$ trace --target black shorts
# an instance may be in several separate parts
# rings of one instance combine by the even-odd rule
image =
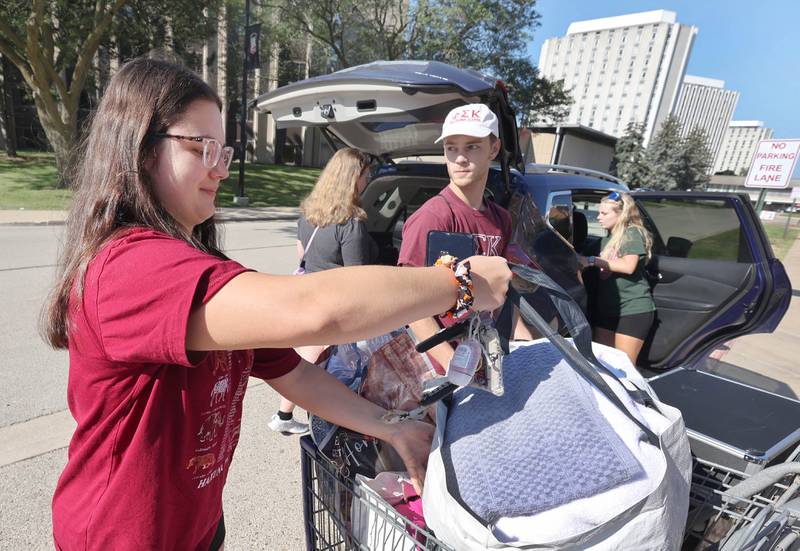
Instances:
[[[643,340],[647,337],[654,320],[654,311],[649,312],[617,317],[608,317],[600,318],[595,320],[595,326],[613,332]]]
[[[209,547],[209,551],[218,551],[222,546],[224,542],[226,534],[224,519],[224,513],[220,519],[213,539]]]

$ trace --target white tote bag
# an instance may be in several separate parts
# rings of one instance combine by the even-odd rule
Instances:
[[[496,398],[474,389],[461,389],[448,404],[440,403],[437,410],[437,426],[427,470],[423,499],[426,522],[438,538],[459,551],[476,549],[677,550],[681,547],[687,514],[691,474],[691,454],[681,414],[677,409],[660,402],[622,352],[589,342],[588,325],[578,307],[559,286],[542,273],[514,267],[518,275],[539,285],[551,298],[575,340],[573,344],[556,333],[514,292],[524,319],[548,338],[518,348],[505,358],[504,370],[529,368],[532,379],[538,370],[547,369],[539,380],[544,381],[560,373],[563,381],[580,372],[576,396],[589,391],[598,411],[585,419],[617,433],[613,439],[623,443],[640,468],[635,476],[597,492],[565,500],[571,493],[549,496],[542,490],[542,498],[554,498],[554,502],[531,513],[489,517],[476,514],[462,495],[459,483],[477,475],[495,460],[501,463],[507,458],[524,456],[520,449],[492,436],[505,433],[513,416],[526,414],[519,406],[502,405],[517,397],[525,401],[524,379],[506,387],[507,396]],[[479,403],[493,399],[498,408],[509,407],[508,413],[492,412],[490,416],[498,416],[479,431],[465,433],[463,439],[475,439],[474,466],[458,461],[453,452],[455,426],[447,433],[449,414],[477,412],[492,411]],[[513,488],[520,471],[519,461],[502,472],[505,482]],[[552,486],[573,491],[567,476],[553,479]],[[551,427],[554,433],[568,435],[573,427]],[[578,441],[570,453],[592,453],[596,448],[582,450]],[[536,504],[539,494],[521,496],[531,504]],[[520,480],[519,488],[528,487]],[[533,463],[539,456],[528,458]]]

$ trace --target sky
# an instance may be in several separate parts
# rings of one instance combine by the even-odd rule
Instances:
[[[773,138],[800,138],[800,34],[797,29],[800,18],[800,0],[766,0],[759,2],[730,0],[537,0],[537,6],[541,19],[528,52],[537,66],[542,43],[548,38],[565,35],[570,22],[661,9],[676,12],[677,22],[698,27],[686,72],[692,75],[723,80],[726,88],[738,91],[740,96],[733,120],[762,120],[767,127],[774,129]]]

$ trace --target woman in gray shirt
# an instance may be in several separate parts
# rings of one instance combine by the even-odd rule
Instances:
[[[303,201],[300,206],[301,214],[298,220],[297,247],[301,270],[311,273],[339,267],[369,264],[377,260],[378,246],[368,233],[365,222],[367,216],[360,204],[360,196],[368,182],[369,158],[357,149],[345,148],[336,152],[323,170],[311,193]],[[296,421],[293,417],[294,404],[282,397],[279,409],[272,417],[269,423],[270,429],[283,434],[299,434],[308,431],[307,424]],[[315,362],[326,347],[311,346],[296,349],[305,360]]]

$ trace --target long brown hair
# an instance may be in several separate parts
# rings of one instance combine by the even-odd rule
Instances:
[[[370,163],[368,156],[354,148],[345,148],[337,151],[326,165],[319,177],[311,193],[301,203],[300,208],[307,221],[316,226],[325,226],[333,224],[342,224],[353,218],[360,220],[366,219],[366,212],[360,207],[357,186],[358,180]]]
[[[607,196],[601,200],[601,204],[607,204],[613,208],[619,215],[617,222],[610,232],[610,238],[606,245],[601,252],[601,258],[611,259],[615,257],[625,240],[626,229],[631,228],[640,233],[645,244],[646,256],[647,261],[651,258],[652,242],[652,238],[649,231],[645,227],[641,215],[632,196],[627,193],[618,193],[618,201]]]
[[[217,256],[223,256],[219,249],[214,217],[199,224],[189,236],[156,199],[151,179],[145,169],[145,160],[155,152],[156,134],[164,132],[177,122],[192,102],[201,99],[215,102],[220,109],[222,104],[216,93],[197,75],[184,67],[157,60],[140,58],[127,63],[112,78],[93,118],[88,132],[76,150],[75,160],[68,179],[73,183],[74,195],[66,224],[57,280],[42,313],[41,330],[44,339],[55,348],[68,347],[70,297],[74,289],[81,297],[87,266],[104,245],[127,228],[147,227],[186,241],[196,248]]]

